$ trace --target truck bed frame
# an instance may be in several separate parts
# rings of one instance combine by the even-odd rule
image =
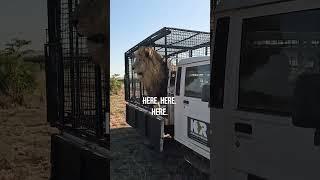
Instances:
[[[198,31],[174,28],[164,27],[148,37],[130,49],[125,54],[125,99],[127,103],[126,106],[126,119],[127,123],[138,130],[142,135],[146,137],[155,149],[161,151],[163,150],[163,141],[165,132],[173,132],[173,124],[168,124],[164,122],[169,118],[160,116],[155,116],[151,115],[151,108],[142,104],[142,97],[147,95],[142,85],[137,79],[136,75],[132,70],[132,65],[134,61],[133,54],[139,47],[144,46],[153,47],[167,62],[169,66],[174,66],[182,59],[199,56],[210,56],[210,33]],[[169,77],[168,96],[174,96],[170,92],[169,88],[175,84],[175,77]],[[173,118],[169,115],[170,119]]]

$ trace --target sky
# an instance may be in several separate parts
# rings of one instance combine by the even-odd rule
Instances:
[[[172,27],[210,32],[210,0],[111,0],[110,3],[110,37],[110,62],[111,68],[110,70],[111,74],[117,74],[124,75],[124,53],[132,47],[156,31],[164,27]]]
[[[164,27],[172,27],[196,30],[205,31],[209,31],[210,9],[210,0],[110,0],[110,30],[111,74],[117,73],[123,76],[124,72],[124,53],[132,47],[153,33]],[[0,11],[0,48],[11,39],[16,37],[32,41],[31,49],[43,51],[43,46],[45,42],[45,30],[47,27],[47,11],[46,0],[1,0]]]
[[[1,0],[0,7],[0,23],[1,21],[0,29],[0,48],[3,48],[4,44],[13,38],[18,38],[32,41],[30,48],[37,50],[42,50],[45,42],[45,30],[47,27],[47,11],[46,0]]]

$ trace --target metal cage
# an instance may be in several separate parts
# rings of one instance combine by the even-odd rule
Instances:
[[[190,30],[165,27],[151,35],[133,47],[125,53],[125,97],[126,101],[133,103],[142,107],[141,100],[145,93],[143,86],[137,79],[136,74],[132,70],[132,65],[134,61],[133,54],[138,48],[142,46],[146,46],[153,47],[158,53],[162,55],[167,62],[169,66],[174,67],[182,59],[190,57],[203,56],[210,56],[210,32],[205,32]],[[171,77],[170,82],[173,81]]]
[[[72,22],[72,15],[79,0],[48,0],[48,19],[47,42],[45,45],[46,65],[47,99],[47,118],[51,125],[57,127],[61,130],[70,132],[77,135],[100,141],[104,146],[108,146],[108,134],[109,128],[108,124],[109,100],[109,79],[106,73],[101,70],[99,66],[94,64],[91,60],[92,57],[89,55],[85,37],[79,37]]]

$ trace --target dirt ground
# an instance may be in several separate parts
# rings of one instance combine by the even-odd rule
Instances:
[[[48,180],[50,176],[50,138],[51,134],[59,132],[55,129],[51,128],[46,121],[45,96],[44,79],[39,78],[40,86],[32,96],[28,97],[26,107],[9,107],[6,109],[0,109],[0,180]],[[179,146],[173,143],[168,145],[164,153],[160,153],[153,150],[146,144],[144,139],[132,128],[125,122],[125,106],[123,88],[118,95],[111,95],[111,151],[113,154],[113,158],[111,162],[111,179],[116,180],[136,179],[141,180],[193,179],[204,179],[193,175],[196,171],[184,162],[183,156],[179,152]],[[183,177],[183,175],[192,173],[193,178]],[[44,74],[38,76],[44,78]]]
[[[9,106],[5,109],[0,109],[0,180],[48,180],[50,173],[50,135],[58,131],[52,128],[51,129],[46,120],[44,75],[43,71],[38,77],[39,86],[34,93],[26,98],[26,105],[23,107],[13,107]]]
[[[113,159],[111,162],[111,179],[116,180],[130,179],[145,180],[156,180],[179,179],[183,180],[188,179],[207,179],[207,177],[202,175],[188,164],[185,161],[179,150],[179,146],[173,142],[167,142],[164,153],[159,153],[148,146],[145,142],[144,138],[141,136],[125,122],[125,106],[123,88],[118,95],[112,95],[110,105],[111,103],[111,152],[113,152]]]
[[[49,127],[46,121],[46,114],[45,109],[29,109],[21,108],[23,109],[7,110],[1,110],[0,115],[0,180],[48,180],[50,173],[50,135],[56,131]]]

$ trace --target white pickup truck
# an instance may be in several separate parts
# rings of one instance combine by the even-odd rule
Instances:
[[[164,105],[167,109],[168,116],[156,116],[151,114],[150,109],[148,110],[131,101],[127,102],[127,121],[131,126],[135,128],[148,139],[151,145],[161,152],[165,149],[165,139],[172,140],[172,139],[182,145],[181,152],[175,152],[178,153],[184,153],[186,160],[201,171],[207,173],[208,173],[210,164],[210,151],[208,138],[210,118],[209,97],[210,90],[209,86],[210,82],[210,56],[200,56],[198,57],[192,57],[180,60],[172,71],[169,71],[168,92],[168,97],[174,97],[175,104]]]
[[[174,107],[174,139],[190,149],[191,150],[208,159],[210,159],[210,150],[208,142],[210,115],[210,110],[208,105],[210,89],[209,90],[210,76],[210,57],[206,56],[202,57],[195,57],[181,60],[178,64],[177,69],[174,95],[176,103]]]
[[[217,180],[320,180],[319,166],[320,162],[320,138],[319,134],[320,122],[320,100],[319,96],[320,86],[320,1],[316,0],[221,0],[211,16],[215,21],[212,31],[215,35],[213,42],[214,55],[212,59],[213,72],[211,82],[215,82],[211,89],[211,121],[212,131],[209,135],[212,149],[211,156],[211,179]]]

